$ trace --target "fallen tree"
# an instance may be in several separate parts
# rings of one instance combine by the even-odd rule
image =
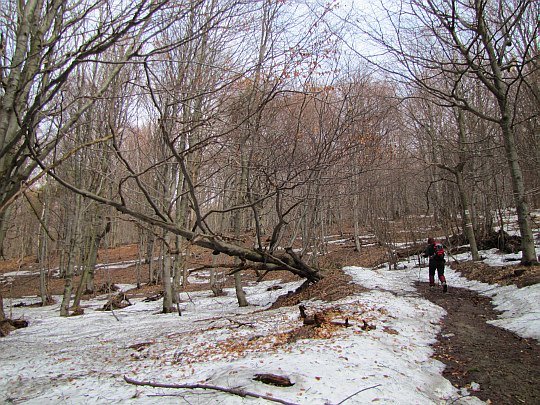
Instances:
[[[199,233],[179,226],[175,223],[167,220],[164,216],[154,217],[128,207],[123,199],[119,201],[111,200],[84,189],[79,188],[57,176],[50,170],[49,173],[55,180],[68,189],[83,196],[112,207],[120,212],[147,224],[156,226],[175,235],[183,237],[192,244],[211,250],[216,254],[222,253],[228,256],[241,258],[242,264],[238,267],[238,271],[248,268],[248,261],[259,263],[258,269],[271,271],[282,270],[287,270],[311,283],[316,283],[322,279],[322,275],[315,269],[305,263],[291,247],[286,248],[284,253],[277,253],[262,249],[249,249],[232,243],[230,238],[216,234]]]

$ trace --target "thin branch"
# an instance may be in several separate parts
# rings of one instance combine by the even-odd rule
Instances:
[[[43,221],[40,215],[37,211],[37,210],[32,203],[30,199],[24,191],[22,193],[33,212],[36,218],[39,222],[41,226],[44,230],[46,234],[50,239],[53,243],[54,242],[56,241],[50,233],[47,226],[46,225]]]
[[[337,404],[335,405],[340,405],[342,404],[349,399],[358,394],[364,391],[375,388],[381,386],[381,384],[378,384],[376,385],[362,389],[349,396]]]

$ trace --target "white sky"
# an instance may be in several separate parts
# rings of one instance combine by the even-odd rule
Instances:
[[[215,298],[209,291],[182,295],[181,314],[157,314],[161,309],[162,302],[143,303],[142,298],[132,300],[133,306],[115,312],[119,321],[109,312],[95,311],[105,303],[106,296],[81,303],[86,307],[84,316],[59,318],[59,304],[43,308],[9,307],[22,300],[5,300],[6,313],[29,320],[29,327],[15,331],[0,341],[0,402],[36,404],[222,404],[270,404],[275,402],[240,397],[218,392],[138,387],[124,383],[123,377],[172,384],[201,383],[229,388],[241,387],[250,392],[271,396],[296,404],[337,405],[356,392],[344,404],[484,404],[478,399],[467,395],[467,389],[457,389],[440,375],[445,365],[429,357],[445,310],[418,296],[414,287],[415,280],[427,281],[427,269],[406,261],[400,264],[401,270],[369,269],[351,266],[344,269],[359,284],[369,287],[372,291],[330,303],[315,301],[303,302],[310,312],[338,306],[342,312],[335,320],[348,318],[353,326],[339,329],[327,339],[301,340],[291,344],[278,342],[278,334],[301,326],[297,306],[264,311],[278,296],[298,287],[298,283],[283,284],[284,289],[268,292],[267,288],[280,282],[272,281],[244,287],[251,306],[239,309],[233,290],[228,290],[228,296]],[[520,289],[512,286],[504,287],[468,281],[446,267],[450,300],[452,287],[469,288],[491,297],[502,314],[493,324],[513,331],[524,337],[540,338],[540,284]],[[295,385],[287,388],[274,387],[252,380],[255,374],[272,373],[289,377]],[[493,265],[507,265],[506,256],[485,250],[486,261]],[[142,342],[153,342],[145,350],[138,352],[127,347]],[[377,326],[376,330],[361,331],[362,320]],[[27,303],[38,299],[28,297]]]

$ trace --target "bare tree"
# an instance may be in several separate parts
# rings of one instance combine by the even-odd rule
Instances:
[[[456,184],[460,198],[461,216],[463,220],[463,230],[470,243],[473,260],[479,260],[473,224],[473,216],[469,199],[470,191],[466,190],[465,177],[465,167],[471,164],[472,156],[471,149],[479,151],[481,146],[471,141],[467,135],[468,130],[465,124],[463,116],[464,112],[460,109],[453,110],[438,106],[430,98],[430,94],[425,94],[426,99],[421,99],[419,95],[407,105],[407,127],[411,137],[417,139],[419,147],[413,148],[410,152],[425,163],[430,174],[430,182],[435,191],[435,204],[441,204],[441,213],[447,212],[452,206],[447,195],[443,195],[438,183],[439,179],[434,169],[439,168],[451,173],[453,178],[447,179]],[[442,223],[444,215],[434,215]]]
[[[388,51],[401,65],[400,69],[391,68],[380,60],[374,60],[377,65],[404,79],[406,83],[418,86],[436,96],[442,105],[460,108],[498,125],[502,135],[512,182],[514,199],[522,240],[522,264],[537,263],[528,202],[516,141],[514,106],[518,104],[524,82],[530,74],[536,55],[531,53],[538,35],[538,25],[532,20],[530,11],[536,2],[527,0],[515,2],[511,1],[496,2],[475,0],[471,2],[431,0],[427,2],[413,1],[384,2],[382,11],[386,18],[373,25],[371,31],[363,30],[375,43]],[[484,103],[478,104],[462,86],[464,79],[474,80],[487,90],[495,109],[483,109]],[[425,79],[438,77],[438,83],[445,81],[445,86],[433,85],[434,81]],[[375,13],[376,17],[381,17],[382,13]],[[535,27],[528,31],[523,27]],[[519,40],[519,46],[512,45]]]
[[[38,0],[26,2],[4,1],[0,7],[2,29],[0,71],[0,180],[0,223],[4,225],[9,216],[9,207],[38,164],[32,155],[43,161],[84,113],[103,93],[125,63],[140,51],[142,44],[151,37],[147,33],[153,29],[152,16],[168,2],[152,2],[144,0],[113,5],[104,0],[86,2],[57,0],[51,1]],[[60,113],[65,107],[60,101],[71,75],[77,68],[96,62],[105,51],[117,43],[124,44],[123,53],[112,61],[115,65],[101,87],[83,97],[76,110],[66,121]],[[5,236],[4,228],[0,228],[0,247]]]
[[[57,126],[38,126],[53,139],[61,159],[45,158],[36,146],[28,146],[33,162],[63,186],[88,200],[107,205],[135,219],[146,229],[157,228],[163,251],[165,299],[164,312],[171,311],[173,288],[168,284],[177,272],[169,261],[172,254],[180,255],[185,241],[238,259],[235,272],[252,269],[268,271],[284,269],[315,283],[322,277],[316,267],[316,253],[325,252],[325,232],[342,216],[340,198],[347,193],[344,184],[383,154],[380,148],[389,130],[384,96],[372,98],[373,106],[363,104],[369,98],[358,96],[354,84],[333,85],[333,74],[322,72],[321,62],[332,54],[333,41],[316,36],[320,15],[302,26],[296,42],[284,37],[289,19],[282,13],[286,6],[280,2],[232,2],[194,1],[162,13],[166,17],[153,25],[154,20],[146,19],[151,31],[139,31],[142,38],[122,37],[108,47],[110,54],[101,52],[88,66],[110,61],[112,73],[105,70],[101,87],[92,93],[110,99],[93,103],[93,109],[77,100],[77,82],[65,83],[66,99],[56,99],[62,120],[82,123],[83,119],[98,114],[105,118],[106,126],[70,126],[71,136],[62,143]],[[58,165],[70,158],[108,155],[104,166],[93,164],[99,188]],[[102,112],[103,105],[119,103],[124,94],[134,117],[118,123]],[[95,211],[95,228],[84,230],[88,247],[102,234],[104,225]],[[255,247],[239,242],[246,229],[257,228]],[[128,58],[133,66],[133,75],[125,79],[114,69],[125,64]],[[299,233],[303,233],[301,254],[292,249]],[[272,235],[268,247],[262,246],[263,227]],[[141,45],[145,32],[152,37],[152,46]],[[74,136],[90,128],[91,137]],[[245,39],[259,38],[257,47]],[[139,93],[124,91],[131,86],[136,86]],[[69,213],[81,219],[82,210]],[[264,15],[263,26],[255,17]],[[223,223],[233,230],[220,228]],[[74,255],[74,247],[67,250]]]

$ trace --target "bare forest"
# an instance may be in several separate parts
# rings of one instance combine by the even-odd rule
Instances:
[[[540,324],[538,320],[540,216],[540,2],[531,0],[381,0],[377,1],[201,0],[1,0],[0,5],[0,338],[0,400],[12,403],[153,403],[158,394],[165,403],[220,403],[330,403],[505,404],[538,403],[540,382]],[[446,256],[436,282],[426,239],[442,241]],[[163,392],[170,388],[192,390],[175,396]]]
[[[34,258],[41,271],[40,296],[45,305],[50,299],[46,281],[55,268],[64,282],[61,316],[77,307],[82,295],[95,292],[95,265],[106,260],[103,253],[125,245],[137,245],[138,260],[146,264],[133,281],[163,284],[163,312],[173,312],[178,292],[187,285],[187,258],[200,251],[211,252],[206,268],[226,268],[234,275],[239,305],[246,305],[242,292],[243,273],[285,270],[313,284],[325,277],[325,235],[347,235],[358,252],[362,249],[361,232],[369,228],[391,263],[396,261],[395,244],[404,240],[395,224],[414,242],[432,232],[452,246],[468,244],[478,260],[478,244],[505,228],[508,209],[518,213],[522,264],[537,264],[531,210],[540,208],[540,78],[539,3],[534,1],[388,1],[350,6],[331,2],[164,0],[109,1],[7,0],[0,5],[0,249],[4,261]]]

